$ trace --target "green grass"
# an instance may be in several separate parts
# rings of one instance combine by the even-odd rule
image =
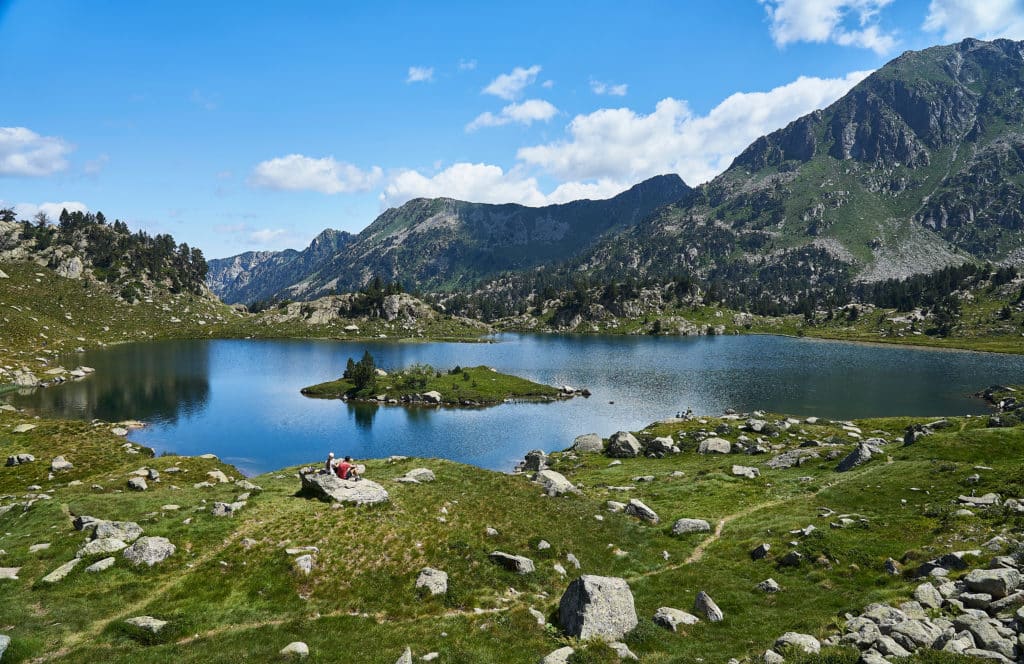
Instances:
[[[0,515],[0,565],[22,567],[20,580],[0,583],[0,631],[14,638],[6,661],[192,662],[268,661],[289,641],[302,640],[312,647],[311,661],[337,661],[340,642],[350,663],[394,661],[407,644],[417,656],[436,650],[446,662],[530,662],[571,641],[535,623],[527,608],[554,615],[559,597],[576,572],[565,558],[571,552],[582,561],[582,572],[625,577],[634,594],[642,627],[625,639],[644,662],[726,661],[730,657],[756,656],[787,630],[826,636],[839,624],[839,617],[874,601],[898,601],[909,597],[915,582],[883,573],[884,559],[922,560],[945,551],[973,548],[1000,529],[1024,527],[1024,519],[999,512],[966,519],[952,518],[951,500],[968,489],[964,479],[976,465],[991,466],[975,489],[1017,496],[1024,490],[1024,429],[984,429],[984,418],[953,418],[953,426],[905,448],[898,441],[885,447],[885,454],[851,473],[834,473],[836,460],[819,459],[786,471],[765,468],[765,457],[696,455],[697,432],[729,424],[725,438],[736,440],[737,422],[717,419],[657,422],[636,434],[642,439],[671,434],[685,451],[662,459],[635,458],[613,467],[602,454],[554,453],[550,463],[583,489],[581,495],[549,499],[524,476],[510,476],[442,460],[367,461],[367,476],[387,487],[392,501],[373,508],[339,508],[298,495],[299,482],[290,468],[251,479],[263,487],[234,518],[212,517],[213,501],[233,501],[241,489],[231,484],[194,488],[214,468],[238,478],[236,470],[218,460],[128,453],[107,425],[27,419],[23,414],[0,413],[0,455],[29,452],[38,462],[0,470],[0,505],[25,502],[26,486],[37,483],[53,498]],[[84,537],[71,528],[72,513],[138,521],[149,535],[165,535],[179,547],[174,557],[151,569],[133,569],[120,560],[111,570],[92,576],[79,567],[52,588],[38,579],[73,556]],[[701,623],[674,635],[649,623],[658,606],[689,609],[698,590],[707,590],[727,614],[723,624]],[[842,455],[854,444],[836,423],[796,424],[770,441],[791,447],[804,438],[845,437]],[[428,598],[412,588],[418,571],[426,565],[446,570],[450,577],[447,595]],[[604,501],[639,498],[662,516],[658,525],[605,511]],[[536,573],[519,577],[490,564],[486,554],[496,549],[532,557]],[[671,536],[671,523],[684,515],[722,524],[720,536]],[[865,435],[898,440],[910,418],[857,421]],[[287,546],[318,546],[315,573],[305,578],[294,571]],[[162,477],[144,493],[123,492],[129,472],[143,466],[157,467]],[[836,530],[817,515],[820,506],[865,517],[867,524]],[[123,618],[148,614],[171,622],[155,637],[128,627]],[[435,471],[436,482],[409,486],[392,480],[421,465]],[[760,465],[763,477],[752,481],[731,476],[731,464]],[[806,559],[799,568],[777,564],[793,540]],[[49,480],[48,461],[63,453],[76,467]],[[784,587],[780,594],[764,595],[753,586],[771,575]],[[752,561],[748,552],[763,541],[773,545],[768,560]],[[856,661],[849,651],[834,651],[812,662]],[[594,646],[579,661],[604,661],[608,653]],[[789,533],[810,523],[818,528],[809,538]],[[27,434],[9,433],[23,421],[39,425]],[[29,554],[29,545],[50,541],[51,548]],[[555,571],[556,561],[570,569],[568,578]],[[536,549],[540,538],[552,544],[546,551]],[[635,486],[623,493],[608,486]],[[652,474],[654,482],[633,481]]]
[[[487,366],[459,368],[441,372],[428,366],[416,366],[377,377],[373,385],[360,389],[350,380],[343,378],[303,388],[302,393],[310,397],[332,398],[375,399],[380,395],[400,400],[430,391],[438,391],[444,404],[461,404],[469,402],[479,405],[489,405],[501,403],[508,399],[525,400],[550,399],[560,395],[560,389],[499,372]]]

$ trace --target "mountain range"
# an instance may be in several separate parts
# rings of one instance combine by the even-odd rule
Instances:
[[[907,52],[874,72],[839,100],[751,143],[720,176],[693,189],[671,174],[650,179],[613,198],[537,208],[471,203],[447,199],[417,199],[385,212],[357,236],[328,229],[303,251],[252,252],[210,262],[208,284],[226,302],[250,302],[262,299],[311,299],[330,292],[358,289],[376,275],[427,290],[467,290],[499,275],[558,265],[599,279],[650,278],[683,272],[753,291],[829,290],[853,282],[901,278],[972,260],[1024,264],[1024,42],[965,40],[957,44]]]

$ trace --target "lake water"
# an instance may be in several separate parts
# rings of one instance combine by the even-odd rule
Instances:
[[[57,387],[0,397],[4,400],[52,416],[115,421],[140,418],[151,426],[131,433],[129,439],[156,449],[184,454],[213,453],[251,474],[323,459],[328,451],[364,458],[396,454],[447,458],[492,469],[509,470],[529,449],[563,450],[578,434],[638,428],[690,408],[697,414],[719,414],[726,408],[747,411],[759,408],[798,415],[843,418],[896,415],[931,416],[988,412],[985,404],[969,395],[993,383],[1024,383],[1024,356],[935,351],[766,336],[678,337],[609,337],[502,334],[492,344],[435,343],[411,344],[296,340],[226,340],[141,343],[88,352],[62,359],[64,366],[87,365],[98,369],[92,377]],[[439,368],[484,364],[543,383],[590,388],[594,396],[553,403],[507,404],[485,409],[413,409],[310,399],[298,393],[301,387],[339,377],[349,356],[359,359],[365,349],[373,354],[379,367],[390,369],[424,362]]]

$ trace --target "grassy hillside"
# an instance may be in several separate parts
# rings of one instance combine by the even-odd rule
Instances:
[[[200,662],[269,661],[291,640],[309,643],[312,661],[336,661],[343,646],[347,663],[393,662],[407,645],[418,656],[437,651],[441,662],[533,662],[568,642],[554,625],[539,626],[528,610],[537,609],[550,622],[567,583],[581,572],[627,578],[642,622],[625,640],[643,662],[724,662],[731,657],[755,657],[787,630],[826,636],[842,622],[838,617],[872,602],[906,599],[916,584],[907,576],[889,576],[882,568],[887,557],[903,561],[905,569],[946,551],[977,548],[996,533],[1019,533],[1023,517],[996,508],[967,518],[954,516],[956,495],[994,491],[1008,497],[1024,494],[1024,429],[984,429],[984,418],[964,418],[906,448],[900,444],[907,419],[856,421],[863,434],[891,440],[882,454],[851,473],[836,473],[834,458],[850,450],[854,439],[838,423],[796,424],[767,440],[790,449],[805,439],[842,442],[796,469],[770,470],[763,456],[696,454],[697,431],[720,430],[732,442],[740,436],[736,420],[665,421],[637,433],[640,440],[671,434],[684,451],[661,459],[631,458],[613,466],[603,454],[555,454],[550,463],[583,490],[581,494],[549,499],[525,476],[510,476],[440,460],[367,461],[367,477],[383,484],[392,497],[385,506],[339,509],[302,495],[292,468],[249,479],[261,487],[233,517],[212,516],[214,501],[233,502],[247,489],[230,483],[196,487],[212,469],[238,479],[238,471],[213,459],[131,454],[104,424],[31,420],[17,413],[1,413],[0,454],[34,453],[37,462],[0,470],[0,506],[14,506],[0,516],[0,567],[21,567],[17,580],[0,580],[1,631],[14,640],[4,661]],[[72,515],[136,521],[148,536],[165,536],[178,547],[173,557],[151,568],[133,568],[120,557],[108,571],[87,574],[83,568],[102,556],[89,557],[63,580],[49,585],[40,579],[72,558],[86,536],[72,527]],[[725,613],[724,623],[701,623],[674,634],[655,626],[650,618],[660,605],[690,610],[698,590],[708,591]],[[662,517],[657,526],[605,509],[605,500],[640,499]],[[449,573],[449,592],[432,598],[413,588],[417,573],[427,565]],[[488,562],[492,550],[525,555],[536,561],[537,571],[520,577]],[[680,517],[703,518],[713,524],[710,534],[671,536],[671,522]],[[146,466],[160,473],[145,492],[124,491],[130,472]],[[311,575],[296,571],[289,547],[317,546]],[[145,614],[169,622],[156,636],[128,625],[123,619]],[[393,480],[414,467],[430,467],[438,478],[429,484],[400,484]],[[62,453],[75,467],[49,480],[49,460]],[[759,466],[762,477],[753,480],[732,476],[732,463]],[[574,661],[614,661],[596,644]],[[779,561],[791,549],[805,554],[799,567],[785,567]],[[769,596],[754,585],[771,576],[783,589]],[[753,561],[749,553],[764,541],[772,546],[768,559]],[[816,661],[856,662],[851,650]],[[843,514],[855,515],[846,528],[829,528]],[[16,424],[37,424],[28,433],[12,433]],[[790,532],[810,525],[817,529],[806,537]],[[579,572],[566,558],[571,552],[582,564]],[[966,478],[977,471],[982,479],[970,486]],[[823,506],[836,513],[822,519]]]

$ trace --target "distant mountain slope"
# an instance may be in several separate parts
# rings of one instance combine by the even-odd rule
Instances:
[[[466,202],[445,198],[412,200],[398,208],[388,209],[357,236],[328,229],[303,251],[253,252],[211,261],[208,282],[212,290],[227,302],[250,302],[272,298],[310,300],[332,291],[356,290],[376,275],[425,289],[449,289],[468,286],[506,270],[526,269],[571,258],[609,231],[633,225],[662,206],[685,197],[691,190],[676,174],[651,178],[608,200],[584,200],[536,208],[513,204],[496,205]]]
[[[986,42],[969,39],[958,44],[905,53],[865,79],[840,100],[752,143],[722,175],[696,189],[684,202],[666,208],[639,225],[610,236],[572,262],[572,268],[607,278],[687,271],[732,288],[773,289],[781,296],[799,291],[834,288],[853,279],[871,281],[907,276],[970,260],[988,260],[1021,264],[1024,260],[1024,43],[1005,40]]]

